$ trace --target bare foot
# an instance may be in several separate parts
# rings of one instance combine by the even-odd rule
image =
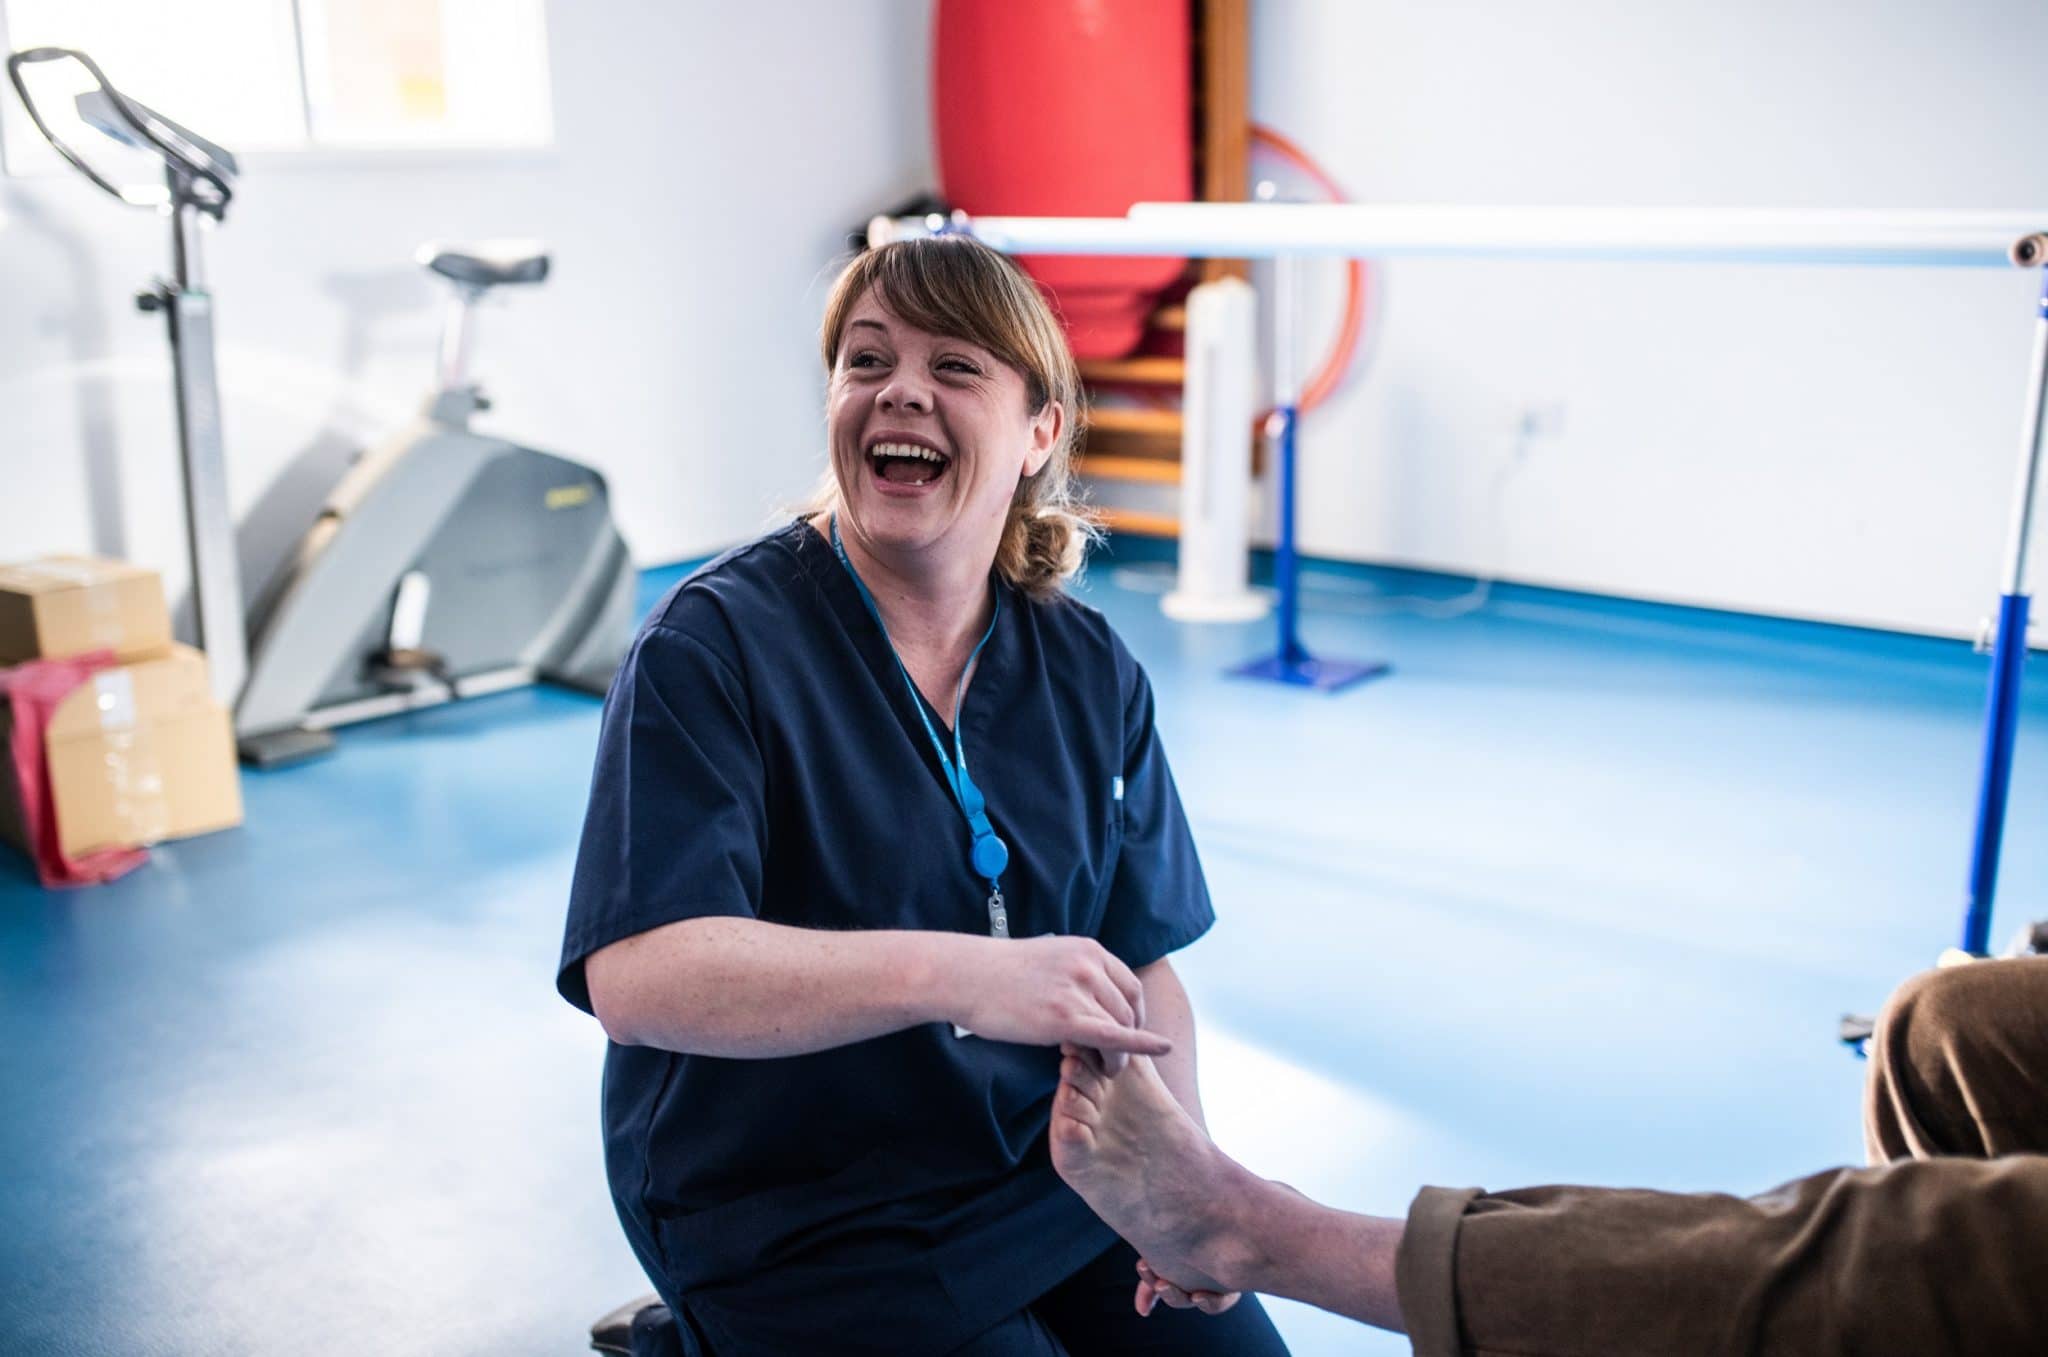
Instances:
[[[1053,1106],[1049,1143],[1056,1170],[1098,1215],[1143,1255],[1157,1273],[1185,1291],[1227,1292],[1241,1288],[1229,1274],[1240,1273],[1244,1246],[1234,1226],[1249,1174],[1222,1153],[1179,1105],[1146,1057],[1132,1056],[1123,1072],[1111,1079],[1069,1048],[1061,1065],[1061,1082]]]

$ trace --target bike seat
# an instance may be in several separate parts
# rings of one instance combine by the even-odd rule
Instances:
[[[455,282],[475,287],[539,283],[549,275],[550,257],[545,247],[534,241],[489,241],[470,243],[429,242],[416,253],[416,260],[426,268]]]

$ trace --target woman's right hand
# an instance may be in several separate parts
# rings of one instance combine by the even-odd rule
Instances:
[[[1144,1030],[1144,997],[1140,981],[1126,965],[1092,938],[1046,935],[1020,940],[977,939],[972,962],[961,971],[953,1021],[977,1036],[992,1040],[1047,1046],[1070,1044],[1092,1050],[1107,1074],[1119,1073],[1130,1054],[1161,1056],[1173,1048],[1169,1038]]]

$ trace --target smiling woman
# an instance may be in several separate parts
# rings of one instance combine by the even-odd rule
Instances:
[[[949,519],[963,516],[984,534],[992,516],[1003,522],[993,558],[1002,577],[1034,597],[1050,597],[1078,570],[1093,529],[1080,510],[1071,464],[1082,421],[1080,375],[1060,327],[1031,281],[1008,258],[964,238],[942,238],[884,246],[857,257],[844,271],[828,302],[821,332],[822,355],[832,383],[827,416],[833,463],[811,513],[847,509],[854,540],[872,551],[874,533],[907,526],[902,513],[868,522],[861,490],[933,482],[950,479],[960,449],[946,444],[946,430],[957,425],[963,438],[1007,425],[1014,410],[1029,417],[1031,442],[1023,459],[993,478],[987,466],[965,468],[975,483],[951,488]],[[936,532],[940,519],[920,509],[920,521]],[[872,475],[854,471],[862,455],[870,462]]]
[[[1053,1172],[1047,1136],[1063,1045],[1110,1069],[1154,1057],[1161,1082],[1198,1122],[1191,1009],[1167,958],[1214,922],[1207,889],[1154,722],[1148,679],[1098,612],[1064,594],[1090,531],[1071,499],[1069,453],[1079,416],[1076,367],[1046,302],[1009,261],[973,241],[940,239],[896,244],[855,259],[835,287],[824,322],[830,482],[810,514],[701,568],[657,607],[618,675],[607,709],[569,910],[558,989],[600,1019],[611,1038],[604,1087],[610,1185],[630,1242],[691,1338],[720,1357],[811,1351],[898,1357],[1160,1351],[1271,1356],[1285,1351],[1255,1301],[1215,1318],[1176,1312],[1140,1319],[1134,1255]]]

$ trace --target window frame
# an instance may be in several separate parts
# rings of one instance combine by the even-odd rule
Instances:
[[[294,69],[304,140],[299,146],[242,151],[229,147],[244,170],[303,172],[450,168],[553,163],[557,158],[557,120],[555,116],[554,62],[546,59],[541,73],[550,105],[546,141],[496,144],[461,140],[391,142],[323,142],[315,139],[300,0],[271,0],[289,11],[294,39]],[[11,85],[0,75],[0,180],[36,181],[49,179],[71,169],[58,158],[22,167],[8,152],[5,131],[12,121],[29,122]],[[10,16],[10,0],[0,0],[0,58],[14,50]],[[539,7],[543,54],[547,53],[546,0]]]

